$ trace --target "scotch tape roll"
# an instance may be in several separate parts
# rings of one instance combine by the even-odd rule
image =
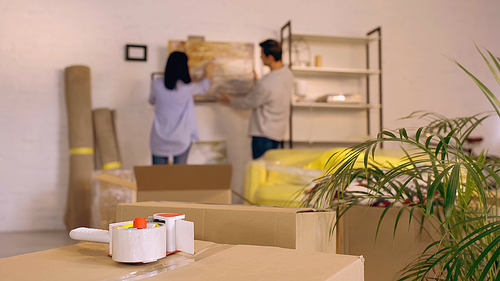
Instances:
[[[129,229],[118,227],[112,231],[112,258],[114,261],[128,263],[146,263],[153,262],[166,256],[166,229],[164,224],[158,224],[160,225],[152,228],[136,229]]]

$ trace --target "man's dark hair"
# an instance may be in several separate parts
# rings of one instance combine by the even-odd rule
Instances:
[[[282,57],[282,49],[281,44],[274,40],[270,39],[260,43],[260,47],[262,47],[263,51],[266,56],[272,55],[274,57],[275,61],[280,61]]]
[[[187,84],[191,82],[191,78],[189,73],[188,64],[187,65],[188,58],[186,54],[182,52],[172,52],[169,57],[165,69],[164,84],[166,88],[171,90],[175,89],[177,80],[180,80]]]

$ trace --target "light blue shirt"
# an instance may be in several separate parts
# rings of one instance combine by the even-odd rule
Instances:
[[[194,106],[193,96],[199,94],[205,94],[208,90],[211,82],[207,79],[194,83],[184,84],[181,80],[177,81],[176,88],[172,90],[167,89],[164,84],[163,78],[158,78],[152,82],[149,103],[155,106],[155,110],[154,119],[150,136],[150,146],[152,154],[159,157],[177,156],[185,152],[190,146],[192,142],[199,141]]]

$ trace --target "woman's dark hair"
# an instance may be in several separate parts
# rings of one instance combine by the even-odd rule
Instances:
[[[164,83],[166,88],[171,90],[175,89],[177,81],[180,80],[187,84],[191,82],[191,78],[189,72],[188,66],[187,64],[188,58],[186,54],[182,52],[172,52],[169,57],[165,69]]]

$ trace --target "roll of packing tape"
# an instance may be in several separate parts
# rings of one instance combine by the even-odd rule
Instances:
[[[134,263],[146,263],[155,261],[166,256],[166,228],[165,224],[159,224],[156,227],[140,229],[127,229],[122,227],[118,227],[112,231],[112,259],[117,262]]]

